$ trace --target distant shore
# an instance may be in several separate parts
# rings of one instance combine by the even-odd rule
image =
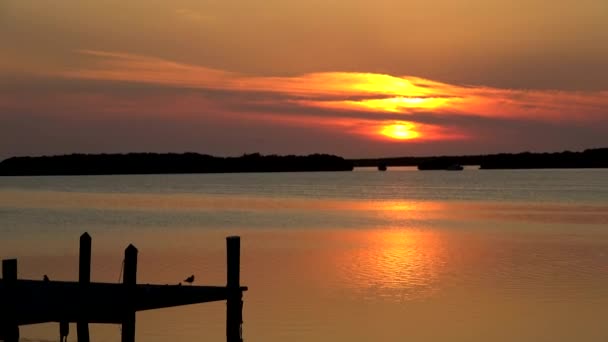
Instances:
[[[537,169],[560,168],[608,168],[608,148],[597,148],[578,152],[534,153],[526,152],[514,154],[505,153],[485,155],[377,158],[367,159],[347,159],[338,156],[325,154],[314,154],[306,156],[290,155],[286,156],[253,154],[248,154],[238,157],[217,157],[195,153],[177,153],[79,154],[35,157],[13,157],[0,162],[0,176],[84,175],[141,174],[223,173],[268,172],[352,171],[354,167],[375,167],[414,166],[421,170],[445,170],[455,165],[479,165],[479,169]]]
[[[326,171],[353,171],[353,163],[341,157],[324,154],[316,154],[305,156],[282,156],[272,155],[264,156],[257,153],[244,155],[240,157],[217,157],[193,153],[176,154],[170,153],[165,154],[147,153],[130,153],[128,154],[77,154],[54,156],[32,157],[13,157],[0,162],[0,176],[32,176],[55,175],[101,175],[124,174],[172,174],[195,173],[226,173],[249,172],[303,172]]]
[[[378,165],[395,166],[416,166],[421,170],[444,170],[453,165],[479,165],[481,169],[537,169],[560,168],[608,168],[608,148],[597,148],[595,149],[588,149],[581,152],[572,152],[568,151],[552,153],[536,153],[526,152],[513,154],[505,153],[485,155],[443,156],[411,157],[380,158],[370,159],[355,159],[351,160],[355,167],[377,167]]]

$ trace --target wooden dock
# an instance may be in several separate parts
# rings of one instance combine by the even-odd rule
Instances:
[[[53,322],[58,322],[62,341],[69,334],[69,323],[76,323],[78,342],[90,342],[88,323],[122,324],[121,342],[135,342],[135,313],[139,311],[224,300],[227,302],[226,319],[226,332],[227,342],[242,342],[242,293],[248,288],[240,285],[240,237],[227,237],[227,286],[192,286],[136,284],[138,250],[131,244],[125,250],[123,283],[90,283],[91,237],[86,233],[80,237],[79,282],[73,282],[40,280],[22,280],[17,278],[17,259],[2,260],[2,278],[0,282],[0,339],[9,342],[17,342],[19,338],[19,325]]]

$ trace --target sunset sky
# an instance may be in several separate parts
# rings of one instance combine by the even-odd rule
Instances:
[[[0,0],[0,159],[20,155],[117,152],[197,152],[225,156],[247,153],[280,154],[332,153],[348,157],[361,157],[573,150],[608,146],[608,0],[292,0],[129,0],[80,1]]]

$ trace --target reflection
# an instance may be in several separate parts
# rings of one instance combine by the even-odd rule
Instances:
[[[397,210],[402,211],[439,210],[443,204],[439,202],[421,201],[405,201],[383,200],[379,201],[344,199],[311,199],[292,197],[271,197],[252,195],[217,195],[201,194],[127,193],[92,193],[49,191],[14,191],[6,190],[0,192],[0,207],[11,208],[40,208],[63,209],[77,209],[90,208],[120,210],[145,210],[156,211],[160,209],[174,211],[203,210],[231,210],[264,211],[289,210],[326,211],[374,211]]]
[[[400,200],[393,201],[382,201],[372,202],[374,210],[381,210],[387,214],[385,215],[396,216],[400,216],[405,214],[410,215],[422,215],[427,216],[430,212],[443,210],[447,205],[441,202],[422,201]]]
[[[433,296],[439,289],[439,278],[446,264],[446,253],[441,232],[413,229],[377,229],[357,232],[353,230],[347,234],[352,248],[343,249],[340,255],[335,258],[335,265],[339,280],[344,286],[353,290],[356,296],[372,300],[382,298],[386,300],[399,302],[404,301],[421,300]]]

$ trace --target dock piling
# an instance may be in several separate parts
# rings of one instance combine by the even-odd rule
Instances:
[[[124,270],[123,280],[124,290],[124,306],[125,306],[123,322],[122,323],[121,342],[135,342],[135,327],[136,313],[135,306],[137,262],[137,257],[138,251],[136,247],[131,244],[125,249]]]
[[[5,342],[18,342],[19,338],[19,329],[18,324],[15,320],[14,313],[16,308],[15,297],[16,299],[17,271],[17,259],[6,259],[2,261],[2,275],[5,294],[5,303],[3,303],[3,308],[1,308],[4,322],[0,322],[4,325]]]
[[[227,246],[227,287],[232,288],[238,288],[240,285],[240,237],[236,236],[231,236],[226,238]]]
[[[85,232],[85,233],[81,235],[80,240],[79,263],[79,281],[82,287],[86,287],[90,283],[91,263],[91,252],[92,240],[89,234]]]
[[[17,259],[6,259],[2,261],[2,269],[3,281],[5,282],[6,286],[14,287],[16,283],[17,279]]]
[[[60,342],[67,342],[67,337],[69,334],[69,322],[65,321],[61,321],[60,324]]]
[[[227,342],[242,342],[242,309],[243,305],[242,298],[242,291],[240,287],[240,237],[236,236],[232,236],[226,238],[227,246],[227,286],[228,292],[227,305],[226,332]]]
[[[88,297],[89,286],[91,277],[91,254],[92,240],[89,234],[86,232],[80,236],[79,266],[80,310],[80,317],[77,323],[77,338],[78,342],[88,342],[90,341],[88,321],[87,305],[86,301]]]

